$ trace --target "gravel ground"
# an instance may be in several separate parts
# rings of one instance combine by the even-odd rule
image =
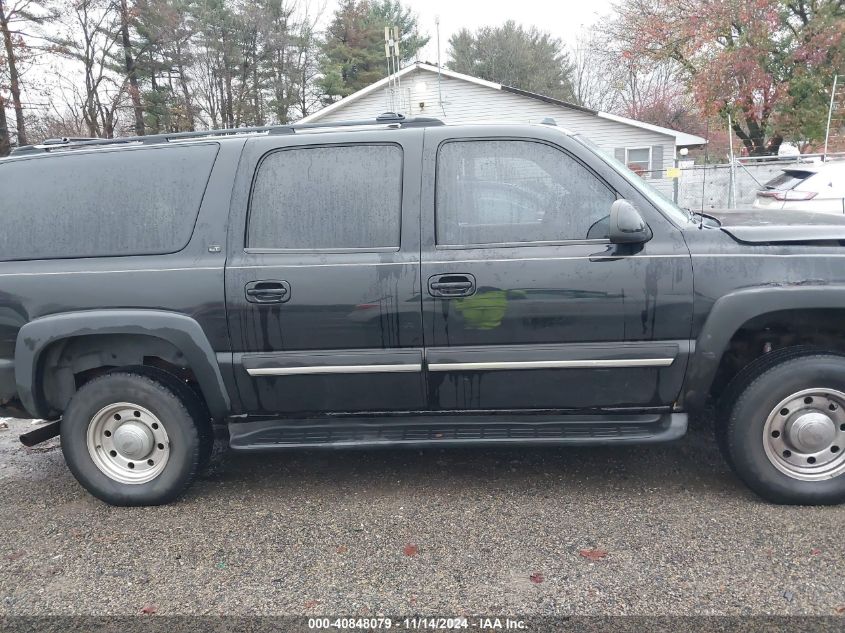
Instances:
[[[670,445],[618,448],[306,452],[249,456],[223,454],[178,502],[161,508],[112,508],[87,495],[66,470],[57,439],[27,450],[17,442],[17,434],[33,427],[29,421],[11,420],[0,433],[0,615],[81,614],[138,614],[145,610],[165,614],[420,614],[511,613],[524,615],[579,614],[799,614],[832,615],[845,613],[845,508],[779,507],[759,501],[734,478],[721,459],[707,428],[694,429],[684,440]]]

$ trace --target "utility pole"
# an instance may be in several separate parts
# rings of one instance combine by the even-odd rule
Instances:
[[[728,116],[728,128],[730,156],[730,173],[729,209],[734,209],[736,203],[735,182],[736,178],[735,173],[735,159],[733,145],[733,134],[731,113],[729,111]]]
[[[826,161],[827,157],[833,109],[836,102],[835,98],[839,76],[835,74],[833,80],[829,109],[827,120],[823,156],[823,160]]]

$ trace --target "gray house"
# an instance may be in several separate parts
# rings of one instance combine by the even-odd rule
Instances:
[[[707,142],[704,138],[575,105],[567,102],[418,62],[404,68],[390,78],[385,78],[305,118],[301,122],[334,122],[344,120],[371,119],[388,110],[410,116],[429,116],[441,118],[448,123],[461,123],[490,121],[503,122],[537,123],[552,117],[559,126],[582,133],[606,151],[614,155],[666,193],[671,191],[672,183],[666,176],[666,170],[674,165],[677,149],[684,147],[700,146]]]

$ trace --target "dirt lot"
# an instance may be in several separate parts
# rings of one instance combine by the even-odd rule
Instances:
[[[778,507],[759,501],[734,478],[723,463],[707,429],[695,430],[678,444],[623,448],[307,452],[254,456],[223,456],[178,503],[161,508],[112,508],[85,494],[66,469],[56,440],[27,450],[16,439],[31,423],[11,420],[8,429],[0,430],[0,614],[137,614],[145,610],[165,614],[461,614],[465,613],[568,614],[837,614],[845,611],[845,507],[821,508]]]

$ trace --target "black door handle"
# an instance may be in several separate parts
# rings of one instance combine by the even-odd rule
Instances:
[[[253,303],[283,303],[288,301],[291,295],[289,282],[284,281],[266,280],[264,281],[255,281],[247,283],[245,289],[246,301]]]
[[[476,286],[474,276],[470,274],[443,274],[434,276],[429,279],[429,292],[432,296],[439,297],[448,298],[469,296],[475,293]]]

